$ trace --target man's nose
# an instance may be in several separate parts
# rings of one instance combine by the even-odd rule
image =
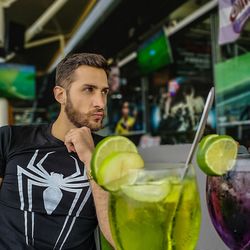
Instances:
[[[94,107],[103,108],[106,106],[106,96],[101,93],[98,93],[94,96],[93,101]]]

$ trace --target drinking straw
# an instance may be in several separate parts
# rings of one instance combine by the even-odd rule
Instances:
[[[205,128],[209,112],[212,106],[214,98],[214,88],[213,86],[210,90],[208,95],[206,101],[204,109],[202,113],[201,119],[199,123],[198,128],[196,132],[195,137],[188,155],[187,159],[185,163],[185,168],[182,176],[182,180],[185,176],[189,166],[192,161],[194,154],[200,140],[203,135]]]

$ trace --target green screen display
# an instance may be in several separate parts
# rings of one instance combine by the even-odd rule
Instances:
[[[235,92],[235,89],[244,86],[246,87],[246,91],[248,90],[249,92],[250,73],[250,69],[249,65],[250,59],[250,53],[245,53],[247,54],[242,55],[229,59],[226,61],[218,63],[215,66],[215,71],[216,89],[218,94],[228,92]]]
[[[35,96],[35,67],[30,65],[8,64],[0,64],[0,97],[28,100],[33,100]]]
[[[249,68],[250,54],[249,52],[216,64],[215,67],[215,76],[216,98],[216,105],[218,117],[225,117],[231,121],[240,121],[244,120],[244,114],[249,106],[250,102],[250,72]]]
[[[138,65],[142,73],[149,73],[154,71],[172,62],[172,55],[170,45],[168,40],[163,30],[159,31],[161,32],[158,32],[153,36],[149,39],[144,42],[139,48],[137,52]]]

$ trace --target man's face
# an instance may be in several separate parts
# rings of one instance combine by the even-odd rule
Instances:
[[[65,112],[70,122],[75,126],[79,128],[85,126],[89,128],[93,131],[96,131],[102,128],[102,122],[104,118],[105,111],[107,100],[107,96],[109,89],[108,82],[106,74],[104,70],[88,66],[81,66],[74,72],[73,80],[70,87],[67,91],[67,99],[65,107]]]

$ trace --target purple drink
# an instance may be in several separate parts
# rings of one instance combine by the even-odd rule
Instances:
[[[207,203],[209,212],[213,225],[224,242],[231,250],[250,250],[250,155],[239,155],[236,162],[236,165],[233,170],[222,176],[208,176],[206,188],[207,192]]]

